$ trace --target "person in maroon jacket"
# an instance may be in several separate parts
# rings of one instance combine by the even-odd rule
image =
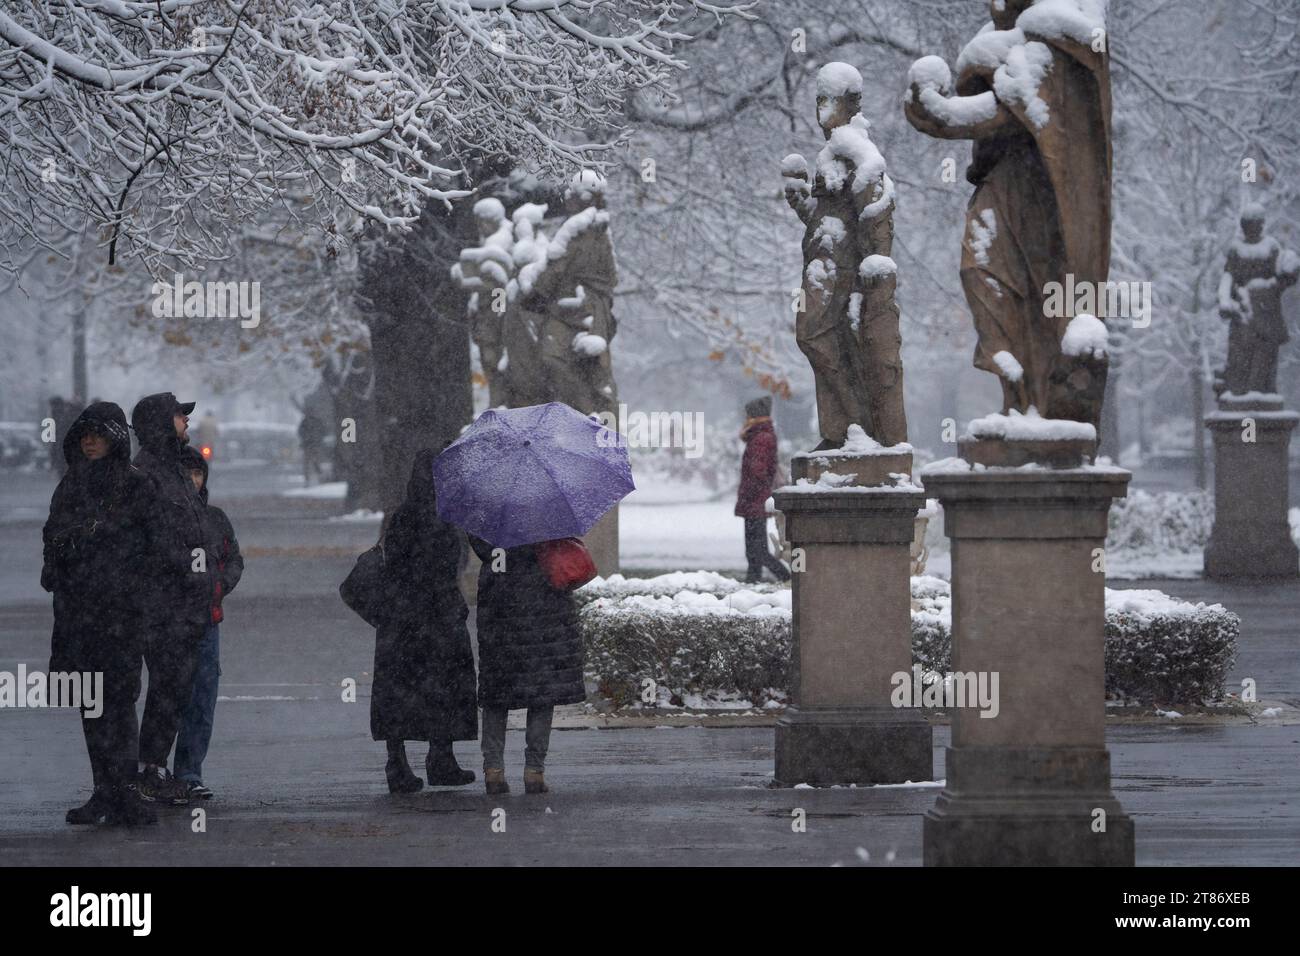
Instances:
[[[741,479],[734,514],[743,518],[747,566],[746,583],[759,582],[765,567],[781,581],[790,580],[790,573],[782,562],[769,552],[766,537],[767,524],[766,501],[770,495],[777,468],[777,441],[771,418],[771,397],[767,396],[749,402],[745,407],[746,421],[740,435],[746,446],[741,463]]]

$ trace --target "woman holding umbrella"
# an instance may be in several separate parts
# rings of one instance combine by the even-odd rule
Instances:
[[[510,792],[504,773],[504,744],[508,710],[526,708],[524,792],[548,793],[544,773],[554,706],[584,701],[584,656],[575,603],[568,590],[585,577],[565,579],[565,557],[590,562],[577,538],[587,533],[600,517],[634,488],[625,447],[617,434],[559,402],[538,406],[485,412],[462,437],[447,448],[434,463],[434,476],[440,491],[438,506],[441,518],[466,530],[482,563],[478,584],[477,627],[479,658],[478,700],[482,709],[481,743],[486,790],[490,795]]]

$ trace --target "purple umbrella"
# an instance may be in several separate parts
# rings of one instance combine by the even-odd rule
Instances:
[[[561,402],[542,405],[483,412],[460,438],[446,448],[432,463],[439,518],[498,547],[506,548],[560,538],[584,536],[612,506],[635,488],[625,446],[621,448],[618,434]]]

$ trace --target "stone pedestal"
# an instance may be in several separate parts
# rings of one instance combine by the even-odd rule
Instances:
[[[1204,573],[1207,578],[1227,579],[1293,578],[1300,574],[1300,555],[1291,537],[1288,519],[1289,497],[1289,441],[1300,417],[1296,412],[1284,411],[1281,400],[1239,399],[1227,394],[1220,397],[1220,410],[1206,416],[1205,423],[1212,435],[1215,453],[1215,520],[1211,536],[1204,553]]]
[[[917,512],[924,504],[924,494],[908,485],[903,488],[818,489],[813,491],[777,490],[774,503],[783,512],[792,553],[803,550],[804,569],[793,574],[792,705],[778,721],[775,734],[775,781],[778,786],[893,783],[933,778],[932,731],[919,709],[896,710],[890,703],[893,674],[910,671],[910,551]],[[910,473],[910,455],[907,459],[901,473]]]
[[[1111,792],[1104,709],[1104,573],[1095,570],[1094,550],[1103,548],[1111,500],[1125,495],[1130,474],[1120,468],[941,470],[923,475],[928,495],[941,499],[952,555],[952,665],[955,672],[998,674],[997,716],[986,717],[973,707],[954,708],[945,787],[923,822],[925,865],[1133,865],[1134,827]]]

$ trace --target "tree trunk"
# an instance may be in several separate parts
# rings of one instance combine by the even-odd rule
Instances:
[[[475,235],[470,203],[456,203],[451,212],[441,208],[428,210],[413,232],[388,245],[364,265],[358,297],[363,316],[370,328],[372,361],[375,372],[374,409],[379,461],[379,507],[390,513],[403,501],[414,455],[422,448],[442,449],[472,418],[471,370],[466,296],[448,273],[462,246],[471,243]]]
[[[1199,357],[1191,372],[1192,442],[1196,488],[1203,490],[1207,487],[1205,440],[1204,433],[1204,381]]]

